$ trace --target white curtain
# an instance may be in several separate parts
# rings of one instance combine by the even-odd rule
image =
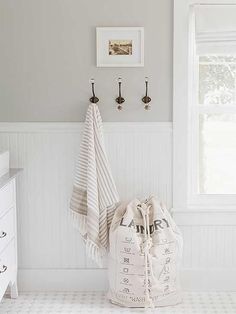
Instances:
[[[219,54],[231,54],[229,53],[236,54],[236,5],[197,5],[194,7],[195,23],[195,32],[197,47],[197,53],[200,54],[212,54],[210,53]]]

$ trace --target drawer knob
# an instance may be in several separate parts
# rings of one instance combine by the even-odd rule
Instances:
[[[1,232],[0,237],[1,238],[2,238],[6,237],[7,233],[5,232]]]
[[[0,274],[6,272],[7,268],[6,264],[5,266],[4,264],[2,270],[0,270]]]

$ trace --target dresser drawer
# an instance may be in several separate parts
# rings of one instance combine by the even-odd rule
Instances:
[[[9,209],[14,205],[15,199],[14,190],[15,190],[14,186],[15,180],[12,180],[9,182],[4,186],[0,189],[0,218],[3,213]]]
[[[5,214],[1,219],[0,217],[0,254],[14,236],[15,230],[15,223],[14,210],[13,208]]]
[[[16,270],[15,255],[15,240],[13,239],[0,255],[0,297],[4,293],[10,280],[11,280],[11,276],[13,275]]]

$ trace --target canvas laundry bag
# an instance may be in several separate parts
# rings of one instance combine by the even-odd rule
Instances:
[[[108,297],[111,302],[122,306],[133,307],[146,307],[174,305],[181,302],[181,297],[178,276],[178,267],[182,252],[182,236],[177,226],[168,211],[154,196],[142,203],[136,199],[127,204],[121,204],[116,210],[111,226],[109,236],[110,247],[108,263],[109,285]]]

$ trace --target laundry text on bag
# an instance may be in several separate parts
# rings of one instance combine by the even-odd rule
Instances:
[[[153,224],[149,225],[149,230],[151,235],[153,232],[162,230],[166,228],[169,228],[169,224],[167,220],[164,218],[160,219],[158,219],[153,221]],[[135,232],[143,234],[145,229],[143,225],[135,225],[133,218],[129,223],[125,223],[124,218],[123,216],[120,222],[120,226],[129,227],[137,230]]]

